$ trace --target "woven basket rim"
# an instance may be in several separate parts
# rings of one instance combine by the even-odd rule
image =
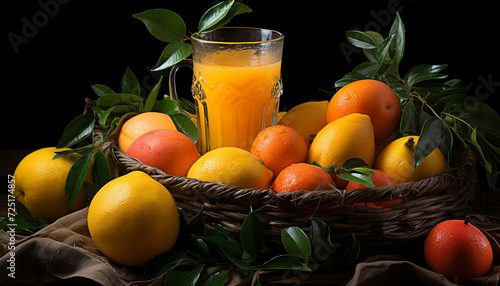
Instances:
[[[454,150],[454,160],[455,166],[450,166],[440,174],[426,179],[382,187],[368,188],[349,190],[338,189],[332,185],[319,187],[314,191],[298,191],[277,193],[271,189],[262,189],[242,188],[219,182],[206,182],[191,178],[169,175],[157,168],[144,164],[137,159],[127,155],[119,149],[116,140],[111,139],[110,146],[117,161],[124,165],[126,172],[137,170],[145,172],[155,179],[169,184],[188,186],[193,192],[201,194],[206,197],[221,200],[227,199],[234,201],[252,201],[261,204],[291,204],[300,206],[306,204],[316,205],[320,203],[328,205],[350,205],[360,202],[378,202],[399,199],[413,199],[429,195],[427,191],[432,192],[433,187],[440,184],[445,184],[450,181],[459,179],[455,172],[467,165],[475,165],[475,156],[469,150]],[[447,190],[452,192],[455,190]]]

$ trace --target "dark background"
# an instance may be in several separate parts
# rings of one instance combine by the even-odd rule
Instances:
[[[156,62],[166,44],[151,36],[143,24],[131,15],[153,8],[164,8],[176,11],[185,21],[189,31],[194,32],[203,13],[218,1],[120,1],[43,0],[39,1],[10,1],[4,9],[3,56],[4,69],[2,98],[3,102],[2,122],[4,126],[2,149],[36,149],[56,145],[67,124],[83,111],[85,98],[97,98],[89,86],[101,82],[119,91],[121,77],[128,65],[136,75],[145,91],[151,89],[160,75],[168,74],[148,71]],[[394,10],[399,10],[406,29],[406,50],[400,69],[404,73],[415,64],[450,64],[443,72],[450,74],[450,78],[462,78],[467,83],[473,83],[469,95],[486,101],[498,110],[494,98],[500,89],[498,34],[499,29],[497,8],[491,4],[450,1],[244,1],[255,12],[236,16],[230,24],[236,26],[253,26],[278,30],[286,34],[282,69],[284,86],[281,109],[286,111],[300,102],[329,99],[320,89],[333,90],[333,83],[365,59],[361,52],[346,56],[340,47],[346,44],[345,29],[376,30],[386,37],[394,19]],[[14,34],[25,39],[15,47],[9,40]],[[184,90],[189,97],[190,74],[187,69]],[[161,93],[168,93],[166,80]]]

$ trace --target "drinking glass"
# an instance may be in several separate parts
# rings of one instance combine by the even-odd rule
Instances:
[[[193,66],[192,93],[195,103],[199,137],[198,146],[201,154],[216,148],[230,146],[250,150],[253,140],[261,130],[277,123],[280,97],[282,93],[281,64],[284,36],[279,32],[267,29],[251,28],[231,28],[220,28],[214,31],[193,34],[191,38],[193,49],[193,60],[181,63],[171,70],[171,85],[179,66],[188,64]],[[173,99],[177,99],[176,89],[171,87],[171,95]]]

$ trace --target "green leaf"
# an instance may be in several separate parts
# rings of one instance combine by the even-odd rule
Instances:
[[[73,204],[82,186],[92,161],[93,154],[89,153],[77,159],[70,169],[68,173],[65,185],[65,195],[68,208],[69,212],[73,212],[72,211]]]
[[[495,190],[497,182],[497,178],[499,174],[497,165],[500,163],[500,148],[498,148],[498,141],[497,134],[493,134],[487,135],[490,133],[481,131],[479,128],[474,128],[471,133],[470,138],[473,145],[478,151],[486,172],[488,185]],[[494,145],[487,141],[487,139],[497,141],[497,146]]]
[[[159,90],[161,86],[161,83],[163,79],[163,76],[161,76],[158,82],[155,86],[150,92],[145,102],[144,107],[144,112],[147,112],[152,111],[158,95]]]
[[[206,227],[204,219],[203,212],[204,207],[203,204],[200,210],[188,223],[188,228],[190,233],[200,236],[205,236],[206,234]]]
[[[389,54],[392,60],[392,64],[396,70],[397,70],[402,59],[404,53],[405,45],[405,28],[401,19],[399,12],[396,12],[396,17],[390,30],[389,35],[394,37],[389,49]]]
[[[242,247],[236,240],[228,238],[212,237],[207,236],[201,237],[203,236],[192,235],[196,239],[200,239],[204,241],[214,245],[218,248],[222,250],[228,257],[241,258],[243,254],[243,249]]]
[[[198,132],[197,127],[188,115],[182,113],[179,113],[175,114],[169,114],[169,115],[174,123],[178,131],[184,134],[185,134],[195,145],[198,139]]]
[[[210,261],[211,257],[210,252],[208,246],[202,239],[197,238],[193,240],[196,247],[196,253],[192,252],[190,253],[192,254],[196,254],[194,255],[199,258],[197,259],[203,262],[204,261]]]
[[[223,248],[221,248],[221,250],[226,257],[236,266],[240,269],[244,271],[248,271],[251,270],[251,265],[250,263],[239,258],[227,252],[227,249]]]
[[[98,150],[95,154],[93,165],[91,171],[92,179],[94,184],[99,187],[99,188],[103,186],[111,180],[111,178],[109,166],[106,157],[101,150]]]
[[[170,115],[179,113],[179,111],[180,111],[178,102],[169,98],[165,98],[158,103],[155,109],[155,111],[164,113]]]
[[[359,80],[366,79],[370,78],[370,74],[380,66],[376,63],[369,61],[367,61],[359,65],[350,72],[344,75],[342,78],[335,82],[335,88],[338,89],[352,82]]]
[[[210,276],[203,284],[203,286],[222,286],[226,285],[226,281],[228,276],[229,270],[230,269],[226,269],[217,272]]]
[[[481,156],[485,162],[485,169],[489,172],[491,172],[491,164],[489,164],[484,160],[485,156],[485,152],[483,152],[482,144],[479,144],[479,139],[477,135],[477,131],[475,127],[472,131],[470,136],[472,144],[476,147],[477,150]]]
[[[221,234],[225,237],[235,239],[234,235],[226,228],[220,224],[216,223],[213,223],[212,225],[213,229]]]
[[[405,76],[405,80],[407,81],[407,85],[411,87],[416,84],[424,81],[436,79],[443,79],[448,76],[438,73],[448,66],[447,64],[437,65],[433,65],[421,64],[423,65],[418,65],[412,68],[407,72]]]
[[[344,173],[341,173],[337,175],[340,178],[349,181],[361,184],[365,186],[370,188],[375,187],[371,178],[368,174],[356,172],[348,172]]]
[[[424,110],[420,110],[420,112],[418,114],[418,127],[420,131],[420,132],[417,132],[417,134],[421,134],[420,133],[423,128],[424,125],[427,120],[432,117],[432,116],[425,111]]]
[[[250,213],[246,217],[241,227],[240,234],[240,241],[243,248],[251,257],[256,257],[258,253],[264,245],[265,239],[265,229],[264,225],[260,219],[253,211],[252,207],[250,205]]]
[[[93,114],[82,114],[73,119],[66,128],[61,137],[56,147],[59,148],[63,148],[68,147],[82,141],[90,135],[92,134],[94,127],[95,123],[95,119]]]
[[[389,53],[389,49],[392,42],[394,38],[394,35],[390,35],[390,36],[382,41],[377,49],[376,54],[376,58],[378,63],[382,65],[386,59]]]
[[[95,147],[94,143],[92,143],[81,147],[75,148],[69,149],[71,150],[60,151],[54,152],[55,154],[53,158],[51,159],[55,159],[71,154],[78,153],[82,153],[91,149]]]
[[[196,114],[196,108],[194,103],[184,98],[180,98],[179,100],[178,98],[178,106],[182,113],[195,114]]]
[[[349,30],[351,31],[346,31],[347,40],[353,45],[356,47],[363,49],[375,49],[377,46],[377,44],[373,37],[372,37],[368,34],[367,33],[355,30]]]
[[[348,258],[349,262],[349,263],[353,263],[358,259],[361,252],[361,246],[360,242],[354,234],[352,234],[353,245],[352,246],[350,257]]]
[[[440,118],[434,117],[430,117],[424,124],[418,141],[415,148],[414,157],[414,170],[416,170],[420,163],[431,153],[437,148],[439,148],[445,157],[446,161],[449,162],[451,154],[451,146],[453,138],[451,137],[451,133],[446,131],[444,124]]]
[[[303,264],[295,257],[291,255],[285,255],[279,255],[272,258],[266,262],[258,266],[252,268],[255,270],[292,270],[307,271],[311,271],[311,269]]]
[[[33,226],[38,226],[40,223],[37,219],[33,217],[33,216],[29,210],[26,206],[16,199],[16,210],[17,214],[25,220],[25,222],[30,224]]]
[[[498,134],[500,126],[500,117],[498,113],[484,102],[477,100],[472,101],[474,102],[468,102],[474,107],[466,106],[461,106],[462,111],[458,113],[461,118],[473,126],[482,128]]]
[[[172,251],[168,251],[160,254],[155,257],[145,266],[144,275],[144,280],[149,280],[159,276],[166,272],[170,271],[180,266],[188,265],[192,263],[184,254],[178,252]]]
[[[307,163],[318,167],[329,173],[336,174],[337,170],[336,164],[334,164],[330,167],[327,169],[322,166],[315,161],[309,161]]]
[[[135,14],[132,16],[142,21],[146,26],[148,30],[153,36],[162,41],[167,42],[173,42],[181,40],[186,36],[186,26],[184,22],[180,16],[174,12],[164,9],[152,9],[141,13]]]
[[[215,5],[206,11],[200,20],[198,27],[198,32],[202,32],[209,29],[223,19],[228,13],[230,9],[234,2],[234,0],[228,0]]]
[[[172,42],[166,46],[161,55],[158,61],[152,69],[152,71],[157,71],[164,70],[173,66],[188,57],[192,54],[192,44],[184,42],[179,40],[179,41]]]
[[[92,201],[92,199],[99,190],[101,188],[95,184],[91,182],[84,181],[83,183],[83,187],[85,192],[89,197]]]
[[[387,73],[385,77],[385,81],[397,95],[400,100],[405,100],[410,98],[410,92],[407,87],[404,81],[397,75],[393,73]]]
[[[399,132],[406,135],[414,135],[419,134],[420,129],[418,125],[418,111],[414,105],[412,101],[409,101],[404,107],[402,113],[401,119],[400,121]]]
[[[109,130],[105,134],[107,139],[117,139],[122,126],[127,120],[134,116],[138,114],[137,112],[130,112],[120,117],[122,118],[115,118],[112,123]]]
[[[107,109],[107,108],[119,105],[129,105],[134,107],[138,107],[142,104],[143,100],[143,98],[134,94],[125,94],[122,93],[118,94],[110,94],[101,96],[96,102],[97,106],[101,107],[102,108]]]
[[[212,31],[221,27],[225,25],[230,22],[230,20],[235,16],[244,13],[249,13],[253,10],[246,5],[242,3],[238,2],[234,2],[229,10],[225,16],[217,23],[208,29],[204,30],[204,32]]]
[[[349,170],[351,172],[355,172],[369,174],[375,175],[375,171],[373,169],[365,167],[356,167]]]
[[[313,247],[316,255],[313,257],[320,261],[325,261],[332,256],[336,254],[336,250],[331,241],[330,230],[329,226],[323,221],[319,219],[315,218],[310,218],[311,222],[310,236]]]
[[[288,254],[294,255],[299,258],[307,260],[311,255],[311,245],[309,240],[307,236],[304,231],[297,227],[289,227],[281,230],[281,234],[282,242]]]
[[[173,270],[168,272],[164,280],[164,285],[188,286],[195,286],[197,283],[201,273],[205,265],[202,264],[195,268],[190,270],[184,271]]]
[[[136,107],[129,105],[116,105],[107,109],[100,115],[99,120],[99,124],[103,126],[107,126],[111,124],[112,121],[117,117],[121,117],[126,114],[137,110],[137,107]]]
[[[46,221],[39,219],[34,218],[30,211],[16,198],[15,202],[15,206],[17,214],[13,216],[8,216],[3,219],[0,223],[0,228],[7,232],[7,231],[11,231],[11,224],[15,224],[15,235],[30,235],[48,225]],[[14,221],[11,220],[14,218]]]
[[[368,165],[363,159],[357,158],[349,158],[342,164],[341,169],[348,170],[359,167],[368,166]]]
[[[128,66],[121,80],[121,87],[122,93],[127,94],[131,94],[136,95],[140,97],[141,95],[141,88],[139,83],[136,77],[129,67]]]
[[[382,61],[379,60],[380,49],[380,45],[384,40],[382,36],[379,33],[371,31],[362,32],[369,37],[371,39],[375,46],[375,48],[371,49],[363,49],[363,52],[369,61],[380,64]]]
[[[96,93],[96,95],[100,97],[100,96],[108,94],[114,94],[115,92],[109,87],[105,85],[101,84],[93,84],[95,85],[91,85],[92,90]]]

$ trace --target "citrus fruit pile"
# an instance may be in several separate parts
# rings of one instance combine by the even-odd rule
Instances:
[[[170,175],[187,177],[209,182],[220,182],[244,188],[271,189],[277,192],[286,192],[302,190],[314,191],[318,188],[331,189],[332,187],[353,189],[367,187],[364,185],[351,183],[337,176],[339,172],[329,172],[332,166],[340,166],[349,159],[356,158],[362,159],[366,166],[375,169],[375,173],[370,175],[375,186],[384,186],[404,182],[420,180],[441,173],[446,167],[446,161],[438,148],[414,169],[413,151],[418,143],[418,136],[409,136],[396,139],[394,132],[397,128],[401,117],[401,107],[398,97],[390,87],[379,81],[366,79],[353,82],[343,87],[328,101],[307,102],[296,106],[285,113],[281,113],[278,125],[266,128],[260,132],[254,140],[250,151],[234,147],[222,147],[200,155],[195,146],[185,135],[177,131],[169,116],[158,112],[144,112],[129,119],[123,124],[118,137],[119,149],[146,164],[157,168]]]

